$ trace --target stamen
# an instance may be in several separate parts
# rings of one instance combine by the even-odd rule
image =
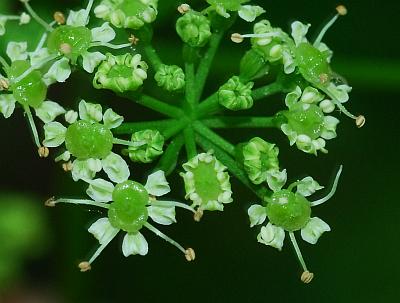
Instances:
[[[313,44],[314,47],[318,47],[322,40],[324,36],[331,26],[333,26],[333,25],[339,17],[339,16],[343,16],[347,14],[347,9],[342,5],[341,5],[336,8],[337,12],[337,14],[325,25],[321,31]]]
[[[113,144],[123,145],[126,146],[135,147],[139,147],[145,145],[146,143],[145,141],[141,141],[135,142],[130,141],[116,138],[113,139]]]
[[[39,51],[42,47],[43,48],[44,45],[46,41],[47,37],[47,33],[44,33],[41,38],[35,50],[35,52]]]
[[[34,137],[34,141],[37,147],[37,148],[41,148],[43,146],[40,144],[38,132],[31,112],[29,106],[25,105],[27,106],[24,106],[24,110],[28,118],[29,124],[32,131],[33,137]]]
[[[49,149],[47,147],[43,146],[42,146],[38,148],[38,154],[40,158],[47,158],[49,155]]]
[[[135,45],[137,45],[140,40],[140,39],[136,37],[132,34],[131,34],[129,38],[128,37],[128,42],[129,40],[130,44]]]
[[[62,167],[65,172],[69,172],[72,171],[73,167],[73,165],[71,161],[69,161],[67,162],[62,164]]]
[[[203,209],[199,208],[198,208],[194,215],[194,219],[196,222],[200,222],[200,221],[202,217],[204,212],[203,213]]]
[[[366,118],[362,115],[359,115],[356,119],[356,125],[359,129],[360,128],[364,126],[366,122]]]
[[[342,103],[334,98],[332,98],[332,100],[335,104],[340,110],[342,112],[347,116],[352,119],[356,120],[357,118],[357,117],[349,112]],[[332,97],[334,96],[329,96]]]
[[[324,197],[316,201],[312,202],[310,202],[311,207],[319,205],[329,200],[334,194],[337,188],[338,183],[343,167],[343,165],[340,165],[339,169],[336,175],[331,191]]]
[[[190,11],[191,9],[190,5],[189,5],[185,3],[183,4],[180,5],[180,7],[179,5],[177,9],[179,13],[183,15],[184,14]]]
[[[314,274],[308,271],[304,271],[301,276],[301,281],[306,284],[310,283],[312,280],[314,276]]]
[[[172,206],[181,208],[186,209],[196,214],[196,211],[190,206],[186,204],[178,202],[172,201],[161,201],[155,200],[150,202],[150,205],[157,206],[163,206],[168,207],[168,206],[172,207]]]
[[[164,234],[156,228],[147,222],[143,225],[158,236],[160,237],[174,246],[180,250],[185,256],[186,258],[187,251],[178,243]]]
[[[78,267],[79,267],[81,272],[85,272],[90,270],[91,269],[91,265],[101,253],[107,246],[116,236],[120,230],[117,229],[112,233],[107,241],[99,246],[99,247],[90,259],[89,261],[86,261],[79,263]]]
[[[57,11],[53,14],[53,18],[55,22],[59,25],[61,25],[65,24],[66,20],[65,16],[62,12],[58,11]]]
[[[9,83],[8,79],[4,78],[0,76],[0,91],[4,90],[8,90],[9,88]]]
[[[302,255],[300,250],[293,232],[289,232],[290,239],[294,248],[299,261],[304,271],[301,277],[301,279],[304,283],[308,283],[311,282],[313,275],[313,274],[309,272],[305,263]],[[305,280],[309,282],[304,282],[303,280],[303,276],[309,278]],[[308,275],[304,273],[309,273]],[[310,277],[311,275],[311,279]]]
[[[89,0],[88,6],[87,7],[85,11],[86,17],[86,23],[90,22],[89,21],[89,15],[94,2],[94,0]]]
[[[34,65],[33,65],[29,68],[22,74],[20,76],[13,80],[14,83],[18,83],[19,82],[29,75],[33,70],[40,68],[45,64],[55,59],[57,59],[58,55],[53,55],[47,58],[46,58],[38,63]]]
[[[21,1],[24,5],[29,14],[41,25],[48,31],[51,32],[53,31],[53,28],[46,22],[40,17],[39,17],[29,4],[28,1],[29,0],[21,0]]]
[[[195,259],[195,252],[192,248],[188,248],[187,250],[186,248],[185,255],[186,260],[190,262],[190,261],[194,261]]]
[[[96,47],[100,46],[107,47],[113,49],[120,49],[128,47],[130,47],[133,45],[130,43],[122,44],[118,45],[110,44],[112,43],[99,42],[95,42],[90,44],[90,47]]]
[[[7,71],[10,67],[6,60],[1,56],[0,57],[0,64],[4,67],[6,72],[7,72]]]
[[[105,203],[97,202],[92,200],[78,199],[74,199],[62,198],[56,199],[53,197],[52,197],[45,202],[45,205],[50,207],[54,207],[59,203],[64,203],[80,205],[88,205],[95,206],[107,209],[109,208],[109,205]]]
[[[263,38],[278,37],[280,33],[276,32],[270,32],[270,33],[252,34],[243,34],[235,33],[231,35],[231,40],[236,43],[240,43],[242,42],[244,38]]]

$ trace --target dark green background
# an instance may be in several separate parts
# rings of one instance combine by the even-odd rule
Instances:
[[[344,2],[350,13],[340,20],[327,35],[325,41],[335,52],[333,66],[354,87],[348,107],[354,114],[362,113],[368,118],[364,129],[356,129],[352,121],[342,117],[337,139],[328,143],[329,154],[316,157],[304,154],[288,146],[287,140],[278,131],[262,130],[237,131],[234,135],[222,131],[234,144],[256,135],[275,139],[281,149],[281,165],[288,169],[289,180],[294,180],[307,174],[328,186],[340,163],[345,166],[336,195],[328,203],[313,209],[315,215],[329,223],[333,231],[325,234],[315,246],[299,241],[307,263],[316,276],[311,285],[304,285],[299,281],[300,269],[290,244],[287,240],[282,253],[257,243],[256,238],[257,231],[249,229],[246,211],[250,204],[258,201],[239,182],[233,181],[235,203],[227,207],[224,213],[207,213],[201,223],[195,223],[187,213],[177,211],[178,224],[161,229],[184,245],[194,247],[197,254],[196,262],[187,263],[175,249],[149,233],[145,232],[150,248],[148,256],[124,258],[120,250],[121,241],[114,241],[95,263],[92,272],[82,274],[75,268],[76,263],[88,256],[98,244],[85,229],[102,214],[77,207],[63,207],[43,210],[49,219],[53,243],[52,250],[39,260],[27,261],[25,275],[19,279],[18,284],[26,287],[53,291],[66,302],[334,302],[396,302],[400,299],[399,232],[400,209],[399,205],[399,112],[400,70],[398,21],[400,5],[397,1],[348,1]],[[34,194],[39,203],[54,194],[81,197],[85,194],[80,184],[75,184],[51,161],[37,159],[21,110],[8,120],[0,119],[1,136],[0,191],[25,191]],[[267,9],[266,17],[275,25],[287,30],[292,21],[299,20],[312,23],[311,33],[327,20],[338,3],[334,1],[257,1]],[[156,47],[167,62],[177,62],[176,56],[180,55],[173,25],[177,15],[175,11],[178,1],[160,0],[160,17],[155,24]],[[227,35],[225,46],[219,53],[210,88],[217,86],[233,73],[237,72],[237,62],[241,47],[232,45]],[[70,96],[52,90],[53,99],[75,102],[81,98],[89,99],[93,92],[80,84],[82,75],[77,75],[67,85]],[[59,9],[79,5],[81,1],[57,1],[31,0],[32,5],[44,11]],[[134,105],[117,102],[113,108],[118,112],[142,119],[145,111]],[[258,106],[282,107],[282,98],[274,97]],[[172,178],[171,183],[179,189],[171,195],[177,199],[182,196],[182,180]],[[145,167],[133,171],[133,178],[139,178]],[[112,94],[98,96],[112,104]],[[2,7],[18,1],[2,1]]]

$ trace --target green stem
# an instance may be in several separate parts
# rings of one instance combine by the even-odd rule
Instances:
[[[203,92],[206,81],[213,61],[219,46],[222,38],[225,32],[221,30],[213,33],[210,39],[209,47],[201,61],[198,68],[196,75],[196,88],[194,92],[195,102],[198,103],[200,99]]]
[[[195,78],[195,71],[194,64],[192,63],[186,63],[185,66],[185,84],[186,82],[185,89],[185,99],[190,111],[193,111],[194,107],[198,102],[196,98],[196,91],[198,84],[197,85],[197,80]]]
[[[203,117],[211,115],[218,112],[221,108],[219,104],[218,94],[214,92],[214,94],[210,96],[200,103],[197,110],[197,117]]]
[[[165,140],[166,140],[176,135],[177,134],[188,125],[189,122],[188,121],[186,118],[182,118],[175,123],[171,125],[162,132],[163,135]]]
[[[24,110],[28,118],[29,123],[31,128],[34,139],[34,141],[37,147],[40,148],[41,146],[38,133],[33,117],[30,109],[29,106],[24,106]]]
[[[205,138],[206,138],[211,142],[222,149],[230,155],[234,157],[235,155],[236,149],[235,151],[235,146],[217,134],[202,123],[198,121],[197,121],[193,123],[193,127],[196,132]]]
[[[52,32],[53,30],[53,28],[46,22],[36,14],[36,13],[29,4],[28,1],[22,1],[25,7],[28,12],[32,17],[32,18],[45,28],[47,31]]]
[[[283,87],[282,86],[279,82],[274,82],[272,83],[267,85],[253,90],[252,95],[254,101],[258,100],[277,93],[282,91]]]
[[[131,134],[134,132],[147,129],[155,129],[161,131],[162,133],[164,129],[168,128],[177,123],[178,120],[174,119],[167,119],[163,120],[152,121],[136,122],[132,122],[122,123],[119,127],[114,129],[113,132],[115,134]]]
[[[304,260],[298,245],[294,234],[293,232],[289,232],[290,239],[294,248],[299,261],[303,269],[303,271],[308,271],[307,267]]]
[[[145,54],[150,63],[155,71],[157,71],[162,64],[163,64],[157,52],[152,45],[148,44],[146,44],[143,48]]]
[[[189,160],[193,158],[197,155],[197,151],[195,139],[195,135],[193,129],[194,128],[190,126],[185,128],[184,132],[185,146],[187,155],[187,159]]]
[[[160,170],[164,171],[167,176],[171,174],[174,170],[177,164],[178,156],[179,158],[180,151],[184,144],[184,139],[183,134],[179,134],[181,135],[176,136],[170,143],[167,148],[164,152],[155,168],[154,167],[154,171]]]
[[[203,150],[207,151],[209,150],[213,150],[216,157],[220,161],[227,167],[230,172],[246,186],[251,190],[252,190],[262,201],[267,193],[268,195],[268,190],[262,187],[253,185],[249,180],[246,173],[243,169],[239,167],[237,163],[233,158],[220,148],[205,138],[200,135],[196,137],[196,142],[201,146]]]
[[[184,112],[179,108],[175,106],[168,104],[150,96],[144,95],[142,94],[138,96],[134,94],[131,93],[122,95],[133,101],[137,103],[153,110],[164,115],[174,118],[180,118],[184,116]]]
[[[262,117],[242,116],[238,117],[234,116],[229,117],[222,116],[203,120],[202,121],[203,124],[211,128],[274,128],[279,127],[281,123],[277,117]]]

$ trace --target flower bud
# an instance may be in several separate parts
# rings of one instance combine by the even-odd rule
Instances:
[[[190,11],[178,19],[176,25],[176,29],[178,34],[184,42],[188,44],[193,47],[201,47],[205,45],[209,41],[211,34],[210,25],[210,21],[205,16],[200,14],[196,12]]]
[[[158,69],[154,77],[157,82],[158,86],[162,87],[168,91],[174,91],[182,89],[185,85],[185,75],[183,71],[179,66],[173,65],[161,65]]]
[[[159,156],[163,153],[164,138],[158,130],[152,130],[148,129],[148,130],[139,131],[132,134],[131,140],[134,146],[129,146],[127,151],[131,160],[135,162],[149,163]]]
[[[218,93],[219,103],[223,106],[229,109],[234,111],[248,109],[252,107],[253,105],[252,93],[251,89],[253,86],[253,82],[248,82],[247,84],[243,84],[237,76],[235,76],[230,79],[224,85],[219,88]]]
[[[253,79],[261,77],[268,74],[269,68],[269,66],[263,57],[256,51],[252,49],[248,51],[247,51],[245,55],[242,57],[240,64],[240,76],[245,79]]]

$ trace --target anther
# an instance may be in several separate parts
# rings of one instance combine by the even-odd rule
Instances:
[[[242,35],[238,33],[233,33],[231,36],[231,41],[235,43],[241,43],[244,39]]]
[[[339,15],[343,16],[347,14],[347,12],[348,12],[346,7],[344,5],[340,5],[336,7],[336,9]]]
[[[139,41],[139,38],[136,37],[132,34],[128,39],[129,43],[131,43],[133,45],[137,45]]]
[[[47,158],[49,155],[49,149],[47,147],[43,146],[42,146],[38,148],[38,154],[40,158]]]
[[[85,261],[80,263],[79,264],[78,266],[81,272],[86,272],[91,270],[91,266],[89,262]]]
[[[319,75],[320,82],[321,84],[325,84],[329,81],[329,77],[328,74],[324,73],[323,73]]]
[[[301,276],[301,281],[306,284],[310,283],[313,279],[314,278],[314,274],[308,271],[304,271]]]
[[[203,214],[204,213],[202,209],[196,209],[198,210],[194,213],[194,217],[193,215],[195,221],[198,222],[200,222],[201,218],[202,218]]]
[[[356,121],[356,125],[358,128],[362,128],[365,124],[366,122],[366,120],[365,116],[361,115],[360,115],[356,118],[355,123]]]
[[[69,161],[67,162],[62,164],[62,167],[65,172],[69,172],[72,171],[73,165],[71,161]]]
[[[184,3],[185,4],[181,4],[180,7],[179,5],[177,9],[179,13],[183,15],[184,14],[190,11],[191,9],[191,8],[188,4]]]
[[[186,248],[185,255],[186,260],[190,262],[191,261],[195,260],[195,252],[192,248],[188,248],[187,250]]]
[[[59,49],[62,54],[67,55],[71,53],[72,52],[72,48],[70,44],[66,43],[63,43],[61,44]]]
[[[8,79],[4,78],[0,78],[0,91],[4,90],[8,90],[9,88],[9,83]]]
[[[53,15],[53,19],[58,23],[56,24],[61,25],[65,24],[66,21],[65,16],[62,12],[58,11],[56,11]]]
[[[44,206],[51,207],[55,207],[56,205],[55,201],[55,197],[53,197],[49,198],[48,200],[46,200],[44,204],[46,205]]]

